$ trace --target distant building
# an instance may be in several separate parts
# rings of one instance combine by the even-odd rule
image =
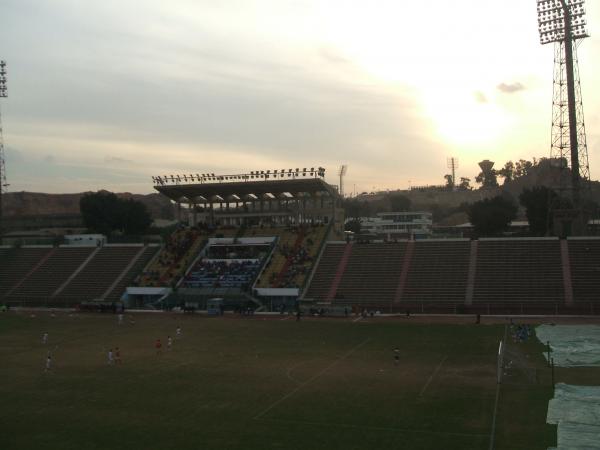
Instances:
[[[432,214],[429,212],[386,212],[382,213],[378,213],[377,217],[365,218],[361,218],[361,233],[366,233],[376,235],[384,239],[390,240],[397,239],[422,239],[430,237],[432,233]]]
[[[65,235],[64,240],[66,245],[75,246],[103,246],[106,242],[106,236],[99,234],[74,234],[72,235]]]

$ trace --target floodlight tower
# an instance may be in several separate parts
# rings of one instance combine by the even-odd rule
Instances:
[[[6,181],[5,160],[1,116],[1,110],[0,112],[0,244],[2,243],[3,227],[3,210],[2,206],[3,194],[8,185]],[[0,98],[7,98],[6,77],[6,62],[0,59]]]
[[[452,172],[452,188],[454,189],[456,186],[456,170],[458,167],[458,158],[454,157],[450,157],[448,158],[447,159],[447,166]]]
[[[343,179],[346,175],[348,166],[346,165],[341,165],[338,170],[339,180],[339,191],[340,197],[344,198],[343,197]]]
[[[584,0],[537,0],[538,21],[541,44],[554,43],[554,69],[551,150],[551,157],[560,161],[561,169],[571,166],[571,184],[573,205],[576,210],[581,209],[581,180],[587,181],[588,188],[590,178],[584,118],[577,55],[577,49],[582,39],[587,36]],[[565,175],[566,170],[561,171],[561,189],[565,189],[567,182]]]

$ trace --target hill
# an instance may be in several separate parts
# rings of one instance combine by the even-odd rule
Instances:
[[[74,194],[54,194],[27,192],[10,192],[3,195],[3,212],[6,217],[24,217],[39,216],[62,215],[77,215],[80,213],[79,208],[79,202],[82,196],[91,192],[76,193]],[[116,195],[122,198],[131,198],[145,204],[151,214],[153,219],[172,219],[174,216],[174,210],[173,206],[167,198],[157,193],[145,194],[117,193]]]

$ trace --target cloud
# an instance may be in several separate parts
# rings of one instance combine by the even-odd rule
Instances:
[[[133,160],[119,157],[109,156],[105,156],[104,161],[106,163],[125,164],[129,164],[133,163]]]
[[[500,83],[497,87],[497,89],[503,93],[505,93],[509,94],[521,91],[525,89],[525,86],[519,82],[514,82],[516,83]]]
[[[327,62],[331,64],[350,64],[350,61],[346,58],[340,55],[339,53],[332,49],[327,47],[321,47],[319,50],[319,54],[322,59]]]

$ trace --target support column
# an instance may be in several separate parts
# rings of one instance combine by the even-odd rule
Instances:
[[[465,300],[465,305],[472,305],[473,300],[475,283],[476,271],[477,258],[478,252],[478,241],[473,239],[470,243],[470,254],[468,274],[466,293]]]
[[[569,255],[568,242],[566,239],[561,239],[560,242],[561,259],[562,265],[561,263],[562,271],[565,302],[566,306],[572,306],[574,302],[574,298],[572,284],[572,280]]]

